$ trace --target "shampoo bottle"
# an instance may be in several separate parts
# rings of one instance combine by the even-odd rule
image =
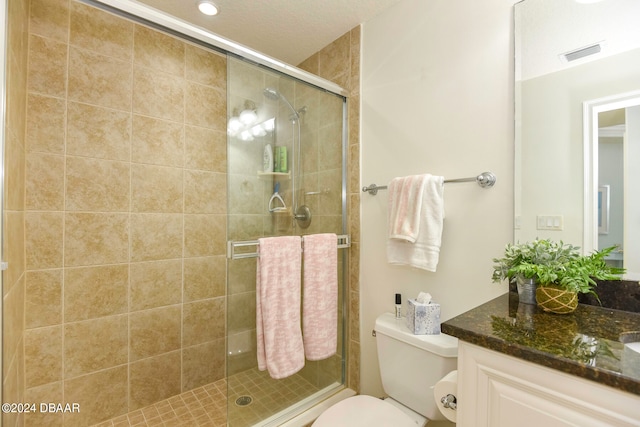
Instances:
[[[263,162],[263,171],[266,172],[273,172],[274,165],[273,152],[272,148],[270,144],[266,144],[265,149],[264,147]]]

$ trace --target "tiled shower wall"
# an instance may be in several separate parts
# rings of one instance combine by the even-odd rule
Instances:
[[[347,230],[352,240],[352,245],[348,252],[348,287],[347,296],[348,300],[347,355],[347,383],[350,388],[359,391],[360,378],[359,374],[360,370],[359,278],[360,262],[360,197],[361,193],[360,178],[360,62],[361,29],[359,25],[301,63],[298,67],[338,84],[349,92],[348,107],[348,118],[347,195],[348,224]]]
[[[9,45],[5,172],[4,247],[9,269],[3,273],[3,401],[81,402],[83,412],[66,418],[66,425],[86,425],[224,376],[225,263],[226,155],[226,69],[224,57],[70,0],[32,0],[29,20],[29,0],[9,0]],[[301,67],[350,88],[349,115],[349,231],[354,245],[349,250],[349,386],[358,389],[359,341],[358,335],[359,161],[359,31],[357,27],[303,63]],[[48,420],[27,417],[26,425],[62,425],[63,417],[57,414]],[[5,413],[5,425],[22,425],[23,419]]]
[[[24,246],[24,198],[25,148],[24,131],[26,119],[26,80],[27,56],[28,0],[10,0],[8,4],[7,12],[6,47],[7,51],[6,72],[6,104],[4,129],[5,141],[4,187],[3,202],[3,261],[8,262],[9,268],[2,272],[3,295],[2,320],[3,327],[2,338],[2,369],[3,402],[24,402],[24,303],[25,271]],[[2,414],[3,425],[8,426],[20,425],[22,418],[16,413]]]
[[[66,415],[65,425],[84,425],[133,410],[225,376],[226,111],[226,57],[74,1],[62,0],[33,0],[31,4],[26,139],[26,235],[25,398],[30,401],[78,402],[82,412]]]

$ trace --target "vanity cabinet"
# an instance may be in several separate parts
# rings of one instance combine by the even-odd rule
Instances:
[[[640,395],[619,391],[614,388],[478,346],[460,340],[458,354],[458,404],[457,427],[583,427],[640,426]]]

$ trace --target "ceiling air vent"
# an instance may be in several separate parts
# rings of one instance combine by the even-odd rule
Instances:
[[[568,52],[561,54],[560,56],[563,60],[567,62],[571,62],[588,56],[596,54],[601,52],[603,47],[603,42],[599,42],[594,44],[584,47]]]

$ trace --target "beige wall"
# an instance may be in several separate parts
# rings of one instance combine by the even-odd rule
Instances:
[[[472,183],[446,184],[444,194],[446,215],[439,264],[435,273],[386,264],[386,230],[387,194],[381,191],[377,196],[362,195],[361,258],[360,262],[362,365],[362,393],[381,395],[375,340],[371,335],[375,319],[380,313],[393,311],[394,293],[402,293],[405,300],[423,291],[430,292],[442,308],[442,321],[451,318],[506,291],[506,286],[491,283],[492,258],[498,256],[513,237],[513,86],[512,1],[492,0],[482,1],[404,0],[363,26],[362,57],[362,184],[387,184],[393,177],[424,173],[430,173],[450,178],[470,177],[491,170],[497,177],[495,188],[483,189]]]
[[[30,401],[79,402],[82,412],[65,416],[65,425],[83,425],[130,411],[225,376],[226,104],[226,58],[71,0],[33,0],[31,5],[26,141],[26,188],[25,397]]]
[[[9,268],[2,274],[3,292],[3,331],[2,336],[3,388],[2,392],[3,402],[24,402],[24,396],[24,314],[25,261],[24,256],[24,194],[25,142],[24,138],[26,90],[28,9],[28,0],[9,0],[7,9],[6,56],[6,112],[4,133],[5,138],[3,242],[3,261],[8,262]],[[12,426],[22,422],[22,418],[18,414],[2,413],[2,423],[6,426]]]

